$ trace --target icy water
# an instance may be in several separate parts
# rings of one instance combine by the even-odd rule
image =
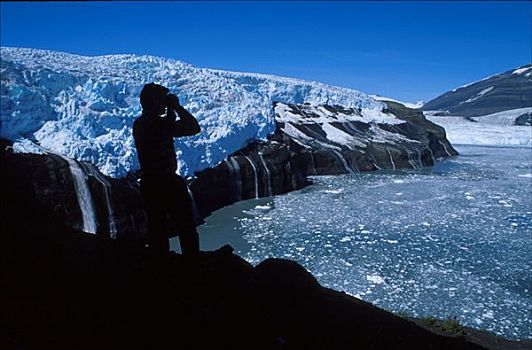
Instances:
[[[255,265],[267,257],[280,257],[296,260],[312,272],[323,285],[337,290],[341,290],[388,310],[416,316],[457,317],[463,324],[492,331],[509,338],[532,338],[532,149],[461,146],[457,149],[462,155],[441,161],[433,167],[410,171],[382,172],[337,176],[312,177],[314,184],[299,191],[273,197],[244,201],[217,211],[200,228],[203,249],[213,249],[226,243],[233,245],[237,253]]]

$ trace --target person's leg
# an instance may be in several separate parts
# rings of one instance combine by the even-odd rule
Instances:
[[[186,182],[182,177],[176,175],[173,179],[173,192],[171,195],[169,206],[169,212],[173,219],[176,223],[179,235],[181,249],[184,256],[196,256],[199,252],[199,236],[194,222],[192,201],[188,193]]]
[[[169,250],[168,236],[166,222],[166,212],[164,206],[164,199],[161,195],[161,180],[155,177],[146,177],[141,180],[141,193],[143,198],[148,220],[148,227],[149,247],[154,257],[166,257]]]

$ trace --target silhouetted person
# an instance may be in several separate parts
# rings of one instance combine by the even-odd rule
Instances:
[[[140,188],[148,218],[149,247],[155,258],[165,258],[169,251],[169,246],[167,220],[167,213],[174,220],[177,227],[183,255],[189,257],[197,256],[199,249],[199,240],[193,216],[193,208],[186,182],[183,178],[176,174],[177,164],[173,138],[194,135],[200,133],[200,127],[196,119],[180,105],[178,97],[174,94],[169,94],[169,89],[160,85],[149,83],[144,86],[140,94],[140,100],[142,107],[142,115],[134,121],[133,134],[141,170]],[[176,120],[176,111],[180,119]]]

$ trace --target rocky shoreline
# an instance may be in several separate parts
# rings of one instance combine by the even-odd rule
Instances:
[[[165,264],[152,264],[142,245],[132,240],[112,240],[104,236],[88,235],[57,223],[49,212],[31,202],[16,200],[25,194],[15,184],[4,193],[18,196],[9,198],[10,207],[2,212],[2,325],[5,348],[30,349],[161,348],[200,349],[214,347],[224,349],[340,349],[351,348],[376,349],[483,349],[461,338],[438,336],[410,322],[355,298],[320,286],[311,274],[294,262],[280,259],[269,259],[254,267],[232,253],[229,246],[202,255],[198,265],[192,265],[177,254],[172,254]]]

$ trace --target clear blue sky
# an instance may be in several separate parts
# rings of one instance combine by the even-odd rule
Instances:
[[[532,2],[141,2],[9,3],[1,2],[1,45],[50,49],[86,55],[122,53],[147,54],[178,59],[198,66],[240,71],[256,72],[301,78],[357,89],[367,93],[378,94],[408,101],[429,100],[454,87],[529,63],[532,55]]]

